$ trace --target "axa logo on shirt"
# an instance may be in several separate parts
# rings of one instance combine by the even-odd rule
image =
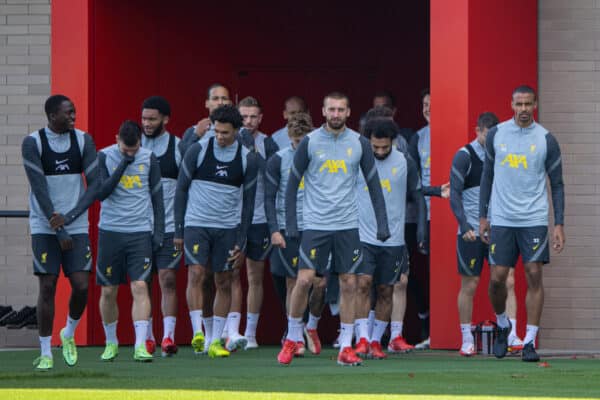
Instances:
[[[503,160],[501,163],[502,166],[507,165],[511,168],[519,169],[521,165],[525,169],[529,168],[528,167],[527,162],[527,157],[524,155],[509,153]]]
[[[326,168],[328,173],[338,173],[340,170],[343,171],[345,175],[347,172],[347,168],[345,162],[345,160],[331,160],[327,159],[329,160],[324,161],[319,170],[319,172],[323,172]]]
[[[137,175],[122,175],[120,179],[120,183],[124,188],[129,190],[134,188],[134,185],[138,187],[138,188],[142,188],[141,178]]]
[[[70,170],[70,168],[68,164],[69,159],[67,158],[63,160],[55,160],[56,168],[55,166],[55,171],[66,171]]]

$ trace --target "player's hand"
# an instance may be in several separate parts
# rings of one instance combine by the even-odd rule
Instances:
[[[232,265],[234,265],[236,261],[237,261],[241,254],[241,252],[240,247],[236,245],[232,250],[229,250],[229,256],[227,259],[227,264]]]
[[[450,183],[448,182],[442,185],[441,186],[441,197],[445,199],[448,199],[450,196]]]
[[[135,160],[135,156],[132,156],[127,154],[123,154],[123,159],[127,165],[128,165],[134,162]]]
[[[482,242],[489,245],[490,243],[490,227],[489,222],[487,218],[480,218],[479,231],[480,238]]]
[[[286,244],[285,239],[281,233],[279,232],[274,232],[271,236],[271,244],[280,248],[284,249],[286,248]]]
[[[52,215],[49,221],[51,229],[55,230],[65,225],[65,219],[64,215],[60,213],[55,211]]]
[[[389,231],[385,231],[387,232],[377,232],[377,240],[384,242],[389,239],[391,235],[390,235]]]
[[[195,132],[198,137],[203,137],[210,127],[211,122],[209,118],[204,118],[198,122],[195,128]]]
[[[174,248],[176,251],[180,251],[179,252],[183,250],[184,241],[183,238],[174,238],[173,240]]]
[[[57,238],[62,251],[67,251],[72,249],[73,247],[73,241],[71,237],[63,227],[59,227],[56,231]]]
[[[553,249],[558,253],[560,253],[564,248],[565,240],[564,229],[563,225],[555,225],[553,232]]]
[[[462,239],[465,241],[469,242],[473,242],[476,240],[476,236],[475,231],[471,229],[472,230],[469,230],[462,235]]]

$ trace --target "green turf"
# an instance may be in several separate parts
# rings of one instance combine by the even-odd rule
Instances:
[[[102,348],[79,348],[80,360],[76,367],[70,368],[63,363],[59,350],[54,350],[55,369],[48,373],[34,372],[31,363],[38,351],[0,352],[0,389],[49,389],[56,388],[116,390],[124,389],[129,391],[127,396],[114,396],[109,392],[102,392],[109,398],[137,398],[135,393],[159,393],[138,391],[151,389],[165,390],[168,396],[159,398],[185,399],[194,397],[192,391],[234,391],[258,393],[258,397],[243,395],[235,398],[306,398],[302,393],[407,395],[416,394],[436,398],[449,396],[516,397],[600,398],[600,359],[548,359],[549,366],[544,368],[535,363],[524,363],[518,358],[495,359],[484,357],[465,359],[451,353],[417,353],[392,357],[383,361],[367,360],[362,367],[341,367],[336,365],[334,350],[326,350],[319,357],[311,356],[294,360],[291,366],[285,367],[276,364],[277,347],[264,347],[255,351],[234,353],[229,359],[214,360],[193,355],[190,347],[181,347],[178,356],[166,359],[156,357],[153,363],[142,364],[132,361],[132,347],[121,347],[119,359],[105,364],[98,359]],[[0,390],[0,399],[26,398],[28,392],[4,391]],[[79,391],[70,392],[61,391],[61,398],[88,398]],[[208,392],[204,392],[202,398],[230,398]],[[41,395],[56,392],[40,390],[33,399],[52,398]],[[290,396],[271,397],[266,394],[286,393]],[[142,397],[149,400],[156,397]],[[334,398],[330,395],[321,398]]]

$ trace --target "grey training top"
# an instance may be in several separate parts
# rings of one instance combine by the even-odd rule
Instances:
[[[377,235],[380,239],[389,237],[389,229],[383,196],[371,146],[367,139],[349,128],[345,128],[341,133],[334,135],[322,127],[308,134],[299,145],[294,157],[292,169],[286,191],[286,226],[289,236],[296,237],[298,232],[296,207],[298,187],[303,176],[305,188],[303,210],[304,230],[336,231],[358,228],[358,210],[356,190],[356,181],[360,168],[364,175],[375,210],[377,222]]]
[[[161,180],[162,186],[165,211],[165,233],[174,233],[174,203],[177,179],[161,176]],[[145,135],[142,135],[142,147],[146,148],[152,151],[157,158],[164,156],[168,149],[169,141],[171,135],[167,132],[165,132],[157,137],[149,137]],[[175,162],[178,168],[180,166],[182,159],[182,155],[179,147],[180,139],[175,136]]]
[[[372,205],[364,177],[359,175],[357,182],[357,191],[359,211],[359,232],[361,242],[379,246],[405,246],[404,228],[407,193],[419,192],[423,201],[420,181],[416,167],[411,160],[410,164],[404,154],[394,148],[385,160],[374,159],[379,177],[384,198],[391,236],[387,241],[383,242],[377,239],[375,212]]]
[[[284,149],[290,146],[291,142],[290,138],[289,137],[287,125],[286,125],[272,134],[271,137],[273,140],[277,145],[279,149]]]
[[[495,226],[526,227],[547,225],[549,208],[546,180],[546,175],[549,177],[554,211],[555,225],[564,224],[564,189],[560,148],[554,136],[538,123],[534,122],[526,128],[522,128],[512,118],[499,124],[488,132],[486,143],[486,153],[480,191],[479,217],[487,217],[491,194],[491,221]]]
[[[285,195],[293,161],[295,150],[291,145],[279,151],[268,160],[266,172],[265,207],[269,229],[271,234],[280,230],[285,230]],[[297,213],[298,227],[299,231],[304,231],[303,213],[304,181],[300,180],[297,197]]]
[[[430,127],[427,125],[418,131],[411,139],[409,147],[409,153],[410,155],[416,163],[420,173],[423,187],[423,194],[426,196],[441,196],[441,186],[431,186],[431,162],[430,139]],[[430,198],[426,197],[428,213],[427,219],[430,220]]]
[[[470,176],[473,167],[469,150],[464,145],[456,153],[452,163],[450,178],[450,206],[458,222],[458,234],[461,235],[472,229],[478,237],[479,235],[479,201],[480,191],[479,180],[477,186],[465,187],[465,180]],[[485,149],[476,139],[469,143],[472,148],[479,159],[483,163],[485,156]]]
[[[95,144],[91,136],[75,128],[76,145],[81,157],[81,168],[87,183],[87,190],[81,172],[54,174],[46,176],[42,160],[45,155],[42,150],[42,142],[38,131],[33,132],[24,139],[22,145],[22,155],[25,171],[31,187],[29,198],[30,217],[29,215],[30,230],[31,234],[56,234],[50,227],[49,222],[53,212],[59,212],[65,216],[65,228],[69,234],[88,234],[88,217],[87,210],[95,199],[99,183]],[[50,150],[55,154],[68,152],[71,147],[71,133],[55,133],[47,127],[44,129]],[[63,167],[70,161],[55,159],[56,169]]]
[[[225,179],[228,173],[224,171],[232,169],[229,163],[234,162],[240,146],[243,180],[240,186],[218,182],[214,180],[202,179],[197,176],[203,173],[200,168],[204,161],[211,140],[203,140],[192,145],[185,155],[178,178],[175,201],[175,238],[182,238],[184,227],[205,227],[227,229],[235,228],[239,226],[237,244],[242,249],[245,242],[247,230],[252,220],[255,197],[257,173],[256,155],[248,150],[237,139],[230,146],[220,147],[213,138],[213,154],[216,164],[213,169]],[[223,167],[218,163],[223,162]]]
[[[127,163],[117,144],[101,149],[98,155],[101,183],[99,194],[99,199],[102,203],[98,227],[104,230],[123,233],[144,232],[153,232],[155,238],[160,243],[164,234],[164,206],[160,171],[160,167],[155,155],[149,149],[139,148],[132,163]]]

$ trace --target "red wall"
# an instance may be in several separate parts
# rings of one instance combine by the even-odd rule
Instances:
[[[404,2],[386,1],[376,7],[367,7],[363,4],[308,1],[295,8],[286,2],[273,1],[256,3],[176,1],[166,6],[160,0],[92,1],[90,102],[93,117],[89,127],[99,149],[113,143],[119,125],[125,118],[139,120],[141,101],[148,96],[160,93],[171,101],[173,113],[168,129],[177,134],[207,114],[204,105],[206,89],[212,82],[220,82],[230,87],[233,98],[251,95],[261,100],[264,109],[263,130],[269,133],[283,125],[282,112],[284,99],[293,94],[305,96],[317,125],[322,122],[320,109],[322,98],[328,91],[341,90],[350,95],[352,111],[351,125],[356,126],[359,116],[368,109],[374,92],[383,89],[393,90],[398,99],[398,120],[402,126],[416,128],[422,125],[418,93],[429,81],[429,49],[428,2]],[[119,299],[122,303],[119,330],[120,339],[124,344],[132,339],[128,288],[122,287]],[[189,319],[184,305],[185,269],[179,275],[180,311],[177,332],[178,341],[187,342],[190,336]],[[259,328],[259,341],[277,343],[284,329],[284,318],[274,320],[262,319]],[[102,343],[104,339],[97,309],[99,288],[95,288],[90,312],[94,314],[91,343]],[[269,289],[265,300],[265,307],[278,307],[267,280]],[[154,307],[158,309],[158,293],[155,289]],[[334,331],[324,339],[332,339]]]
[[[511,117],[510,103],[512,90],[520,84],[527,84],[537,88],[537,0],[511,0],[497,1],[459,0],[449,2],[445,0],[431,0],[431,82],[432,104],[431,116],[432,168],[432,183],[439,184],[448,181],[451,162],[456,150],[475,138],[474,129],[478,115],[485,111],[495,112],[502,121]],[[446,200],[433,199],[432,206],[431,292],[436,296],[431,305],[432,337],[432,348],[456,348],[461,344],[456,299],[460,283],[456,268],[455,242],[457,225]],[[489,269],[485,268],[476,296],[473,320],[494,319],[487,293],[489,278]],[[525,281],[522,266],[516,266],[516,288],[518,303],[518,330],[522,338],[525,331]]]

